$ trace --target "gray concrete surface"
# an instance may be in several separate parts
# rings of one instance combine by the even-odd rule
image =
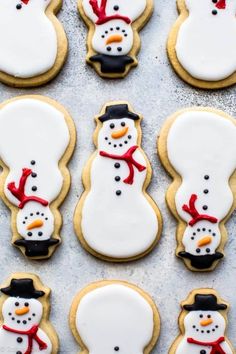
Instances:
[[[123,80],[110,81],[99,78],[92,69],[85,64],[85,43],[87,31],[84,24],[77,14],[76,0],[64,0],[63,8],[59,16],[68,35],[70,47],[68,60],[59,76],[52,82],[44,87],[30,90],[19,90],[0,85],[1,101],[19,95],[32,93],[45,95],[57,100],[69,110],[76,124],[78,136],[77,145],[74,156],[69,166],[72,174],[72,183],[70,192],[66,201],[60,209],[65,220],[62,232],[63,243],[50,261],[40,262],[26,261],[19,251],[10,245],[10,213],[0,201],[0,248],[1,256],[0,283],[12,272],[20,271],[33,272],[40,275],[42,281],[52,289],[52,305],[51,320],[59,335],[61,344],[60,353],[67,354],[75,354],[80,350],[70,331],[67,318],[71,302],[75,294],[89,282],[101,279],[123,279],[137,284],[152,295],[159,309],[162,320],[161,335],[153,354],[165,354],[178,332],[177,319],[179,312],[179,302],[185,298],[190,290],[199,287],[215,287],[232,306],[229,315],[229,336],[236,347],[236,216],[235,212],[227,225],[229,233],[229,239],[225,249],[226,257],[216,270],[209,274],[191,274],[175,256],[175,221],[168,211],[165,202],[165,192],[170,182],[169,178],[162,167],[156,153],[156,137],[166,117],[180,108],[198,105],[217,107],[235,116],[235,88],[212,92],[193,89],[179,79],[173,71],[167,59],[165,47],[168,33],[177,15],[175,0],[155,0],[155,13],[141,34],[142,48],[139,57],[140,65]],[[72,222],[74,208],[82,191],[81,176],[82,168],[93,150],[92,134],[95,127],[93,118],[107,100],[129,100],[136,111],[143,114],[143,146],[153,166],[153,178],[149,191],[159,206],[164,217],[164,229],[160,243],[150,255],[139,261],[123,265],[109,264],[95,259],[83,250],[75,237]]]

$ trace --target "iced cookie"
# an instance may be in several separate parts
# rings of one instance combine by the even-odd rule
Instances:
[[[220,298],[216,291],[212,289],[201,289],[197,290],[194,290],[182,304],[182,310],[179,321],[180,334],[173,344],[168,354],[234,354],[235,352],[231,344],[226,336],[227,318],[227,314],[229,305]]]
[[[4,102],[0,106],[0,157],[3,170],[0,181],[2,198],[12,213],[12,228],[13,234],[12,243],[19,248],[26,256],[39,259],[50,257],[60,241],[61,216],[58,209],[68,192],[70,184],[70,176],[66,166],[72,154],[75,143],[75,129],[72,119],[62,106],[50,99],[40,96],[24,96]]]
[[[62,0],[1,0],[0,5],[0,81],[15,87],[29,87],[44,84],[56,76],[64,63],[67,53],[67,39],[63,28],[55,15],[59,10],[62,4]]]
[[[150,296],[138,287],[122,281],[100,281],[89,285],[80,292],[73,301],[70,314],[70,324],[73,334],[81,349],[81,353],[101,354],[122,353],[126,354],[135,353],[142,353],[149,354],[155,345],[158,339],[160,330],[160,320],[157,308]]]
[[[177,112],[166,121],[160,135],[158,145],[160,157],[164,166],[174,180],[167,193],[166,197],[169,208],[178,221],[177,236],[178,246],[176,252],[177,256],[181,257],[189,269],[202,271],[214,269],[219,261],[224,256],[223,252],[227,237],[227,232],[224,225],[235,208],[236,182],[235,170],[236,166],[236,131],[235,120],[224,112],[208,108],[193,108]]]
[[[85,190],[76,208],[74,219],[75,230],[84,248],[97,257],[110,261],[124,261],[136,259],[146,254],[155,246],[159,239],[162,227],[161,215],[156,205],[146,191],[150,181],[152,172],[150,164],[141,147],[141,130],[140,126],[141,116],[135,113],[127,102],[112,102],[105,105],[100,113],[96,118],[97,127],[94,134],[94,143],[97,148],[87,163],[83,172],[83,182]]]
[[[49,321],[50,305],[49,301],[50,289],[43,286],[38,277],[32,274],[24,273],[17,273],[12,275],[0,290],[2,294],[0,301],[1,320],[0,323],[0,342],[1,354],[8,354],[12,353],[21,354],[57,354],[59,345],[57,335],[53,327]]]
[[[227,87],[236,83],[236,48],[235,44],[236,30],[236,4],[235,0],[177,0],[178,8],[180,15],[172,29],[168,41],[168,53],[170,61],[178,75],[188,83],[199,88],[212,89]]]
[[[79,0],[78,5],[80,13],[89,29],[87,44],[87,62],[92,65],[98,74],[103,77],[112,78],[120,78],[126,76],[131,68],[138,65],[136,56],[140,48],[140,43],[139,32],[149,19],[153,10],[153,0]]]

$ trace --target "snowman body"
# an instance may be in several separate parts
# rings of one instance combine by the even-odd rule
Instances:
[[[4,191],[7,198],[12,204],[19,208],[16,222],[18,234],[28,241],[44,241],[49,240],[53,233],[54,229],[54,217],[50,209],[50,203],[57,198],[62,188],[63,182],[63,177],[59,168],[58,164],[66,149],[69,143],[70,135],[63,114],[55,108],[47,103],[34,99],[21,99],[10,103],[4,106],[0,111],[0,156],[4,163],[8,166],[9,170],[4,187]],[[28,198],[24,204],[24,197]]]
[[[18,0],[9,1],[7,0],[2,0],[0,6],[0,71],[19,78],[30,78],[45,73],[53,67],[57,56],[57,35],[54,26],[45,13],[47,7],[52,0],[31,0],[26,4]]]
[[[136,256],[148,250],[154,244],[158,230],[158,220],[155,212],[143,193],[143,188],[147,175],[147,163],[145,157],[138,146],[133,154],[133,159],[142,167],[140,172],[134,165],[133,169],[134,175],[132,181],[125,182],[130,173],[127,162],[120,159],[113,159],[101,155],[102,151],[108,154],[122,155],[137,144],[138,134],[134,121],[127,118],[110,120],[104,123],[98,135],[98,150],[92,162],[90,174],[91,188],[85,199],[82,211],[82,219],[81,223],[83,236],[87,244],[98,253],[109,257],[118,258],[127,258]],[[122,124],[128,132],[118,140],[111,137],[113,131],[122,128]]]
[[[196,257],[199,257],[199,263],[197,267],[201,267],[201,259],[212,260],[222,257],[216,251],[221,242],[221,233],[219,227],[220,223],[229,212],[233,202],[233,195],[229,184],[229,180],[235,169],[236,165],[236,132],[235,125],[230,121],[214,113],[199,111],[192,111],[184,113],[178,117],[172,125],[169,132],[167,141],[168,157],[172,165],[176,171],[182,178],[182,182],[175,196],[175,202],[178,214],[187,224],[182,241],[189,258],[192,254],[197,262]]]
[[[221,0],[214,2],[210,0],[185,0],[186,6],[189,13],[188,17],[181,25],[178,33],[176,45],[176,53],[181,66],[193,77],[200,80],[209,81],[217,81],[225,79],[231,75],[236,71],[236,48],[234,44],[236,35],[236,4],[234,0],[226,0],[226,6],[218,9],[217,5]]]
[[[198,354],[200,353],[211,354],[213,349],[211,345],[205,345],[205,343],[213,343],[217,341],[221,338],[224,338],[224,340],[220,341],[220,346],[225,354],[234,354],[231,348],[225,339],[225,333],[226,325],[224,317],[217,311],[202,311],[193,311],[186,315],[184,321],[184,325],[185,333],[183,337],[179,343],[175,352],[175,354]],[[189,343],[192,338],[194,342],[199,342],[199,344]]]

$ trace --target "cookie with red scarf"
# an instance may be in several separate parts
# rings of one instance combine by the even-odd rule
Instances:
[[[169,188],[166,195],[167,204],[179,223],[176,234],[177,244],[176,255],[182,259],[190,270],[197,271],[212,271],[224,256],[224,247],[227,240],[227,232],[224,225],[236,206],[235,194],[236,144],[236,128],[235,119],[221,111],[209,108],[190,108],[175,113],[167,120],[162,129],[158,141],[158,149],[161,160],[165,168],[173,178],[173,182]]]
[[[118,78],[126,76],[132,67],[137,66],[138,62],[136,56],[140,48],[140,40],[138,32],[144,26],[151,16],[153,9],[153,0],[79,0],[78,5],[79,11],[82,17],[89,29],[87,44],[88,51],[87,54],[87,62],[92,65],[98,74],[103,77],[110,78]]]
[[[170,349],[169,354],[234,354],[235,352],[229,340],[226,335],[227,319],[227,314],[229,306],[226,302],[221,299],[216,291],[212,289],[198,289],[191,292],[186,301],[182,302],[182,311],[179,320],[180,334],[175,341]]]
[[[17,353],[18,354],[34,354],[38,353],[47,354],[55,354],[58,352],[59,344],[56,332],[49,321],[50,304],[49,303],[50,289],[44,286],[36,275],[25,273],[15,273],[2,285],[0,290],[2,294],[0,301],[1,316],[0,333],[0,346],[1,354]]]
[[[135,113],[127,102],[110,102],[104,106],[101,112],[96,118],[97,127],[94,134],[94,143],[97,148],[87,163],[83,172],[83,182],[85,189],[76,208],[74,219],[74,225],[78,237],[85,249],[96,256],[109,261],[122,261],[133,260],[143,256],[152,250],[159,240],[162,228],[162,222],[161,215],[157,206],[146,190],[150,182],[152,173],[150,164],[141,147],[141,116]]]

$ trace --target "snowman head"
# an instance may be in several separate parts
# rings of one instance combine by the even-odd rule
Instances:
[[[129,354],[131,353],[142,354],[145,348],[151,341],[154,329],[153,312],[152,308],[148,302],[136,291],[126,286],[118,284],[111,284],[109,285],[95,289],[84,296],[79,303],[76,314],[76,327],[81,339],[88,350],[89,354],[105,354],[116,353]]]
[[[110,105],[106,107],[105,113],[98,118],[102,125],[101,129],[99,130],[98,137],[98,149],[113,153],[114,154],[120,154],[124,153],[131,147],[138,144],[138,131],[135,122],[139,120],[140,116],[130,111],[127,104],[118,104],[114,105]]]
[[[41,303],[38,299],[46,294],[42,291],[39,291],[34,288],[33,279],[12,279],[9,286],[1,289],[1,292],[9,296],[4,302],[2,308],[2,313],[5,325],[13,329],[25,330],[26,331],[35,326],[39,325],[42,317],[43,311],[43,307]]]
[[[223,311],[227,309],[227,304],[219,304],[217,298],[214,294],[196,294],[194,304],[188,305],[184,305],[184,309],[189,312],[184,319],[185,335],[190,338],[201,341],[211,342],[216,340],[224,335],[226,327],[226,321],[224,317],[220,311]]]

